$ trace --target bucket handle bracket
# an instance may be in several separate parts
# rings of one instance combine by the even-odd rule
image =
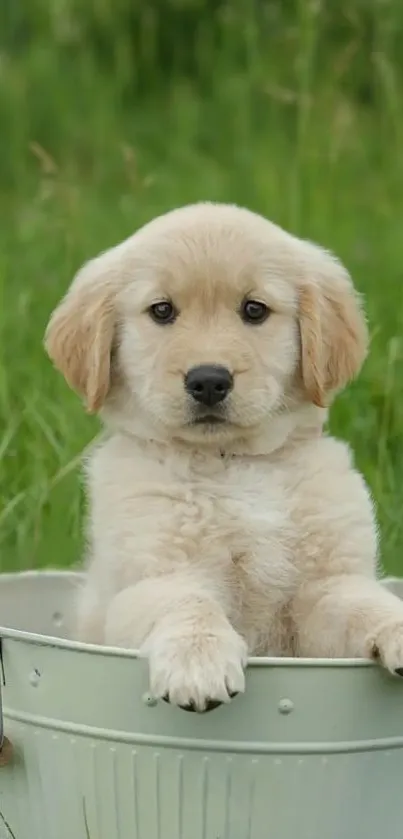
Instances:
[[[0,768],[7,765],[11,762],[13,750],[10,742],[4,733],[4,719],[3,712],[2,689],[6,684],[2,639],[0,636]]]

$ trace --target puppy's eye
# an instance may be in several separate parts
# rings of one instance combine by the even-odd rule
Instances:
[[[151,317],[155,322],[162,325],[169,324],[174,322],[178,314],[175,308],[171,302],[167,301],[161,301],[150,306],[149,310],[148,310]]]
[[[241,316],[244,322],[250,324],[255,324],[257,325],[262,323],[270,316],[270,308],[263,303],[255,300],[245,300],[242,305],[241,312]]]

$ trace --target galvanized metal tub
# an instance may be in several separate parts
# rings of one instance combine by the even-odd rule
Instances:
[[[401,839],[403,830],[403,683],[364,661],[251,659],[245,695],[207,715],[188,714],[162,703],[154,704],[147,692],[147,667],[130,652],[78,644],[66,640],[73,591],[81,578],[75,574],[44,572],[0,576],[0,634],[2,641],[4,733],[14,749],[11,756],[5,747],[0,755],[0,839],[278,839]],[[403,595],[403,582],[389,581],[390,586]]]

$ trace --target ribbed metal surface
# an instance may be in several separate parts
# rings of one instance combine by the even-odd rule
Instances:
[[[22,726],[15,726],[12,733],[21,753],[19,762],[0,776],[0,839],[297,839],[380,839],[401,839],[403,810],[401,791],[403,751],[333,755],[329,757],[288,755],[280,757],[192,753],[170,750],[156,751],[147,747],[118,746]]]

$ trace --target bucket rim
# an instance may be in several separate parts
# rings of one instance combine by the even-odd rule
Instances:
[[[89,654],[111,658],[141,660],[138,650],[131,650],[114,646],[100,645],[81,642],[55,636],[33,633],[0,625],[0,639],[4,641],[10,640],[35,646],[66,650],[82,654]],[[278,657],[271,656],[259,657],[254,656],[248,658],[248,668],[294,668],[301,669],[306,668],[345,669],[379,668],[379,664],[368,659],[360,658],[346,658]],[[78,582],[84,578],[84,573],[73,568],[71,570],[51,569],[30,570],[13,573],[7,572],[0,574],[0,581],[14,581],[17,577],[26,579],[43,577],[75,580]],[[400,578],[388,577],[387,582],[402,581]]]

